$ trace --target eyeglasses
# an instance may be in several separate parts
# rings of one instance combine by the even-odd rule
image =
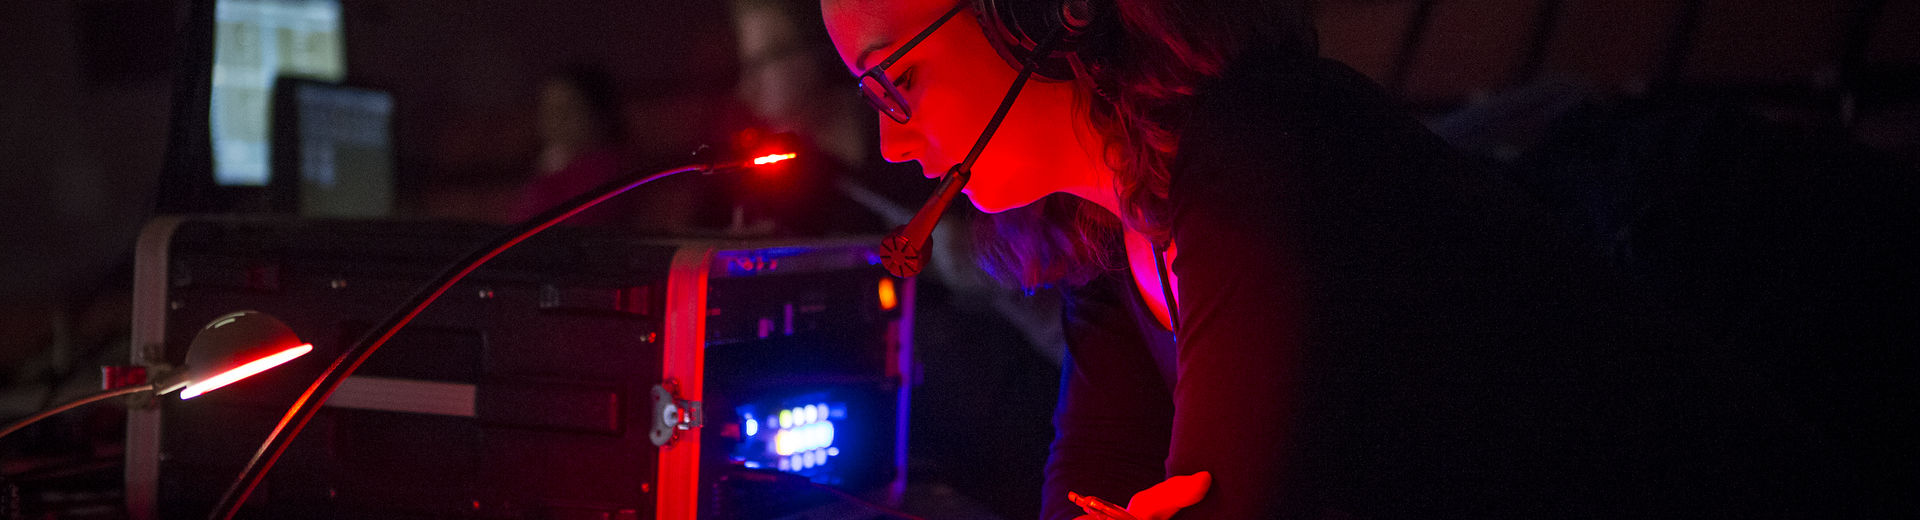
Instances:
[[[911,109],[885,70],[902,57],[917,44],[928,37],[946,22],[960,12],[970,2],[960,2],[953,8],[896,50],[879,63],[865,71],[860,77],[858,87],[864,99],[877,110],[885,114],[896,122],[903,124],[911,119]]]

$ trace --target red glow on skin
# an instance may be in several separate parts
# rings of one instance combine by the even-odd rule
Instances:
[[[919,162],[926,179],[938,179],[966,156],[1002,100],[1018,72],[987,41],[974,16],[963,15],[952,18],[887,68],[913,112],[909,123],[901,124],[875,111],[881,157],[890,162]],[[1091,139],[1081,139],[1075,124],[1086,117],[1074,111],[1074,83],[1036,80],[1028,81],[994,137],[972,167],[972,176],[964,192],[979,210],[996,213],[1033,203],[1048,194],[1066,192],[1084,197],[1112,191],[1098,175],[1111,176],[1099,161],[1105,147]],[[955,4],[950,0],[838,0],[822,4],[825,26],[847,70],[856,76],[882,60]]]
[[[212,390],[217,389],[285,363],[308,353],[314,348],[311,344],[302,344],[246,363],[202,381],[192,383],[181,392],[181,399],[191,399]]]
[[[785,153],[783,154],[770,154],[754,158],[751,164],[758,165],[768,165],[795,158],[797,154],[791,153]]]

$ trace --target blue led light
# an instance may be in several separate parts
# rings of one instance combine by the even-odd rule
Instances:
[[[806,475],[810,478],[833,480],[844,469],[830,463],[841,454],[841,448],[835,445],[843,428],[854,428],[857,424],[848,422],[848,403],[824,400],[827,395],[820,393],[789,396],[785,399],[760,401],[735,407],[739,443],[733,447],[729,456],[735,463],[754,468],[767,468]]]
[[[822,421],[803,425],[790,429],[782,429],[775,434],[774,445],[774,450],[777,455],[786,456],[817,449],[823,449],[833,445],[835,434],[835,429],[833,421]]]

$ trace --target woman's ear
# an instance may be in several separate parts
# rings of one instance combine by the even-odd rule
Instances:
[[[1071,81],[1083,71],[1076,62],[1084,41],[1097,34],[1107,32],[1115,17],[1113,2],[1100,0],[973,0],[972,4],[984,36],[1002,58],[1017,71],[1046,37],[1058,31],[1057,41],[1045,55],[1035,57],[1035,74],[1041,78],[1053,81]]]

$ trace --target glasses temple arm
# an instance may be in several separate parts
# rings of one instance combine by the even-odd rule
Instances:
[[[906,52],[922,41],[927,38],[941,26],[966,7],[970,2],[961,2],[926,28],[902,45],[878,64],[869,69],[867,73],[877,70],[884,70],[905,55]]]

